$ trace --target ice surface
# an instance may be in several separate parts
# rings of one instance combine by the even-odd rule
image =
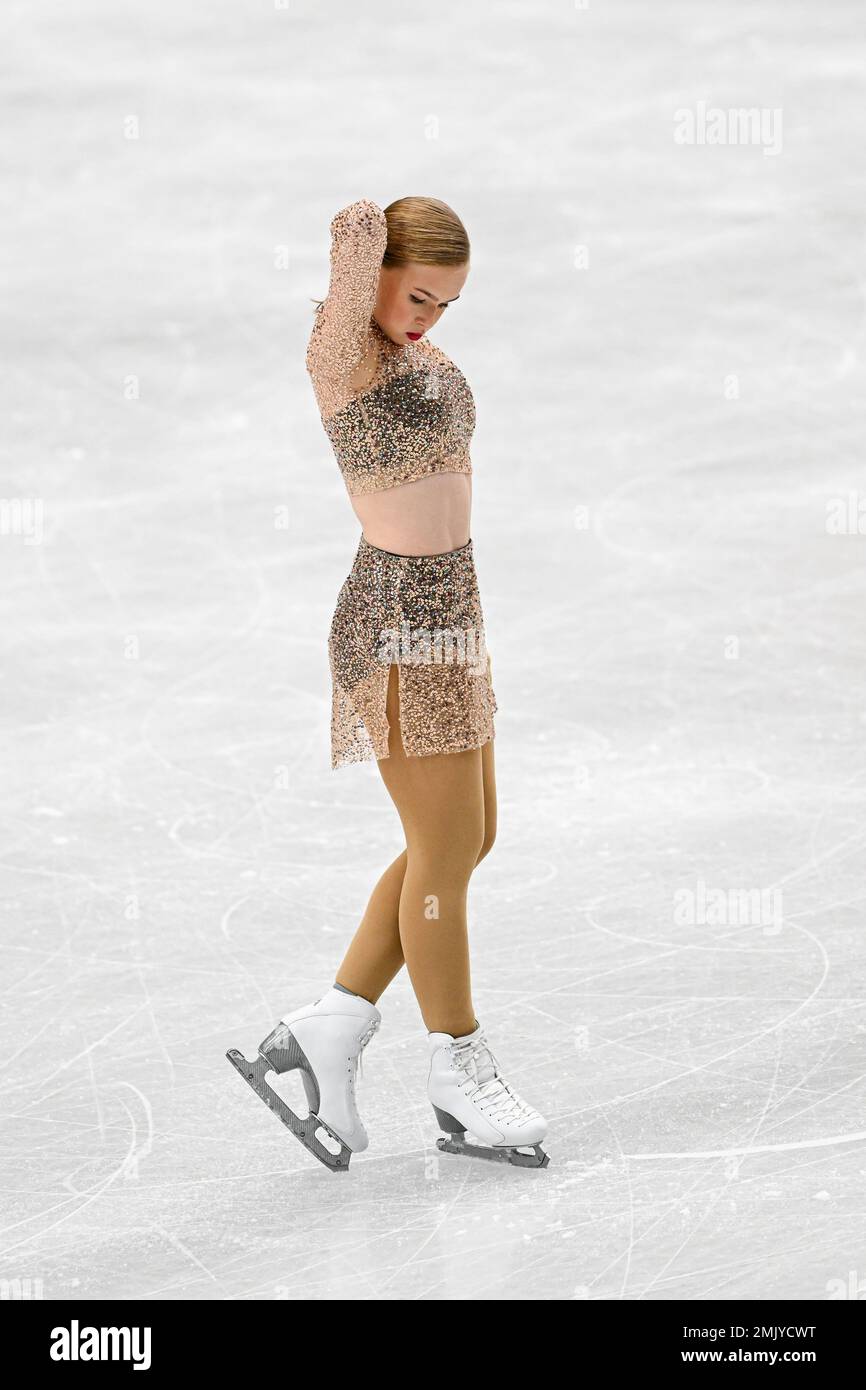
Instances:
[[[827,531],[834,497],[855,517],[864,490],[863,29],[859,5],[507,4],[249,6],[238,1],[138,7],[54,3],[8,6],[4,236],[11,251],[3,317],[3,628],[3,1279],[41,1278],[46,1299],[824,1299],[864,1277],[864,899],[866,534]],[[253,1050],[278,1016],[327,987],[378,874],[401,848],[398,820],[374,767],[329,770],[327,627],[359,533],[302,367],[314,299],[326,291],[328,219],[348,201],[421,192],[450,201],[471,231],[473,274],[436,337],[469,376],[477,402],[473,534],[498,701],[499,840],[470,889],[475,1006],[511,1080],[549,1119],[550,1168],[535,1173],[440,1155],[425,1089],[425,1035],[405,970],[387,992],[358,1093],[372,1146],[337,1177],[318,1165],[239,1081],[224,1051]],[[783,112],[783,144],[678,145],[676,112],[703,103]],[[764,897],[741,917],[737,890]]]

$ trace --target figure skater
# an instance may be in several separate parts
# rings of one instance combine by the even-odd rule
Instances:
[[[460,298],[469,270],[469,236],[453,209],[434,197],[403,197],[383,210],[366,198],[341,209],[331,220],[330,281],[326,299],[318,304],[305,358],[317,403],[362,532],[350,572],[339,593],[327,644],[332,682],[331,768],[374,759],[402,823],[406,847],[380,877],[331,987],[316,1001],[285,1014],[261,1044],[254,1064],[233,1049],[226,1054],[257,1092],[319,1160],[337,1172],[370,1143],[354,1098],[360,1053],[382,1022],[376,1003],[405,962],[428,1035],[430,1069],[426,1088],[444,1136],[438,1148],[528,1166],[546,1166],[549,1157],[539,1148],[548,1124],[507,1082],[476,1016],[472,1001],[466,905],[470,874],[492,847],[496,829],[494,715],[497,709],[470,532],[471,472],[469,448],[475,425],[474,399],[462,372],[428,337],[444,312]],[[263,1080],[269,1071],[300,1070],[311,1114],[300,1119]]]

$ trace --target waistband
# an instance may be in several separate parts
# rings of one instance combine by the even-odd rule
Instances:
[[[371,544],[362,533],[359,545],[359,550],[368,551],[374,555],[378,555],[419,562],[428,562],[448,560],[454,558],[459,558],[462,554],[471,555],[473,545],[472,537],[463,545],[451,551],[434,554],[414,555],[408,555],[384,550]]]

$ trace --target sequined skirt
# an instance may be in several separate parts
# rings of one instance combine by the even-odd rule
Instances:
[[[451,752],[482,746],[494,737],[494,714],[497,710],[471,539],[457,550],[430,556],[404,556],[372,546],[362,535],[350,573],[341,587],[330,629],[328,647],[332,681],[331,768],[389,756],[389,727],[386,708],[390,664],[398,664],[402,747],[408,757]]]

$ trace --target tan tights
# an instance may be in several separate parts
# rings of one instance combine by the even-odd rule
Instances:
[[[448,754],[407,757],[402,746],[399,715],[398,667],[391,665],[388,686],[389,757],[378,761],[379,771],[398,812],[406,840],[406,848],[383,873],[371,895],[367,909],[336,976],[336,982],[374,1004],[405,962],[426,1029],[460,1036],[475,1030],[475,1016],[471,995],[466,903],[471,872],[492,846],[496,831],[496,793],[492,740],[480,748]]]

